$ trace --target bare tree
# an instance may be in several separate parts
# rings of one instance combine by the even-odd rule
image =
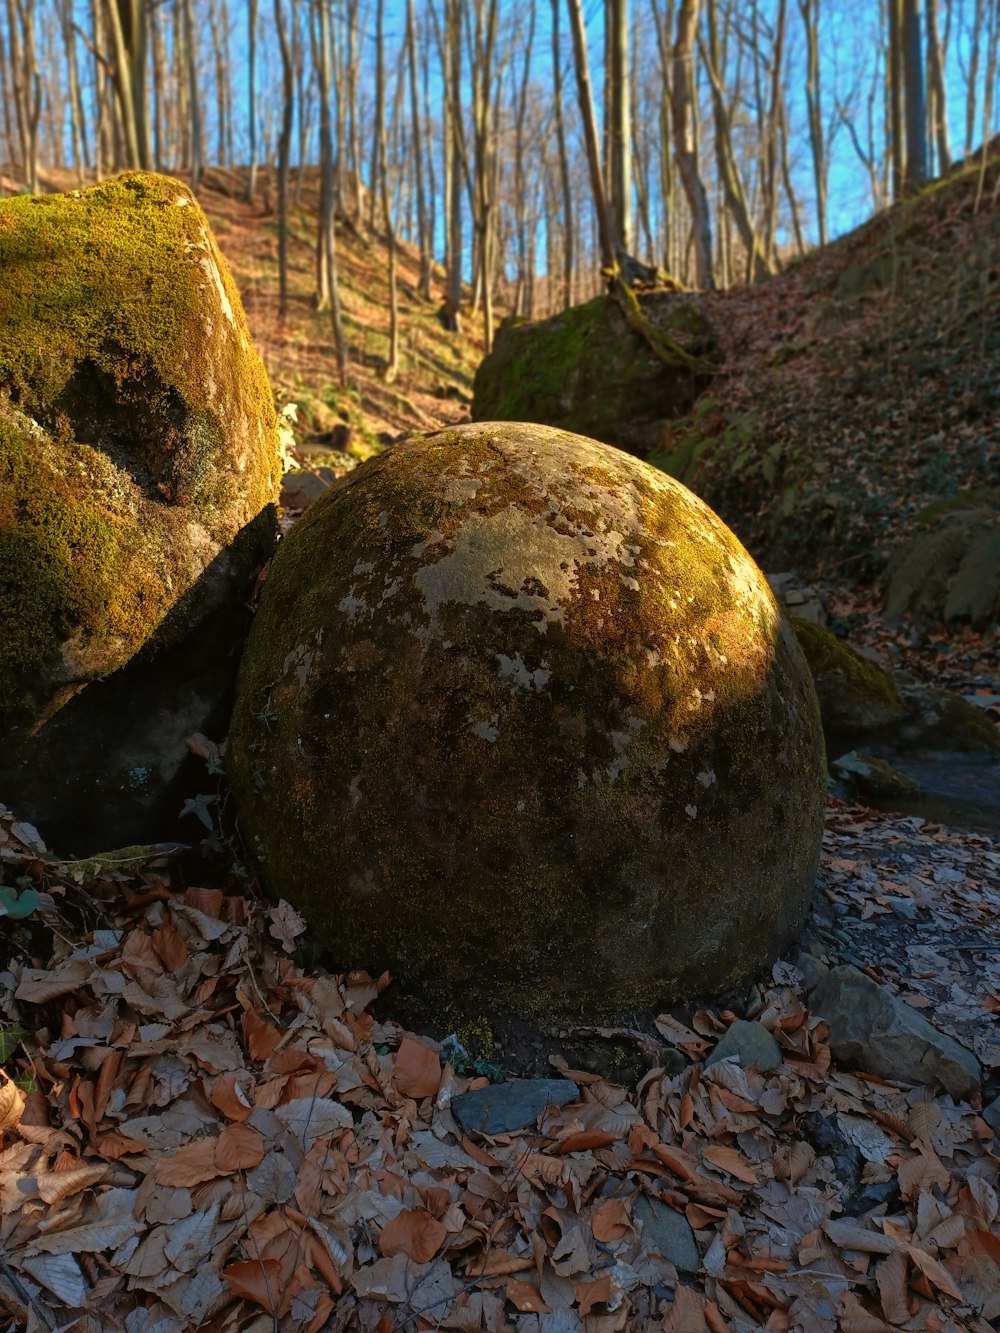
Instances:
[[[701,289],[711,289],[714,285],[712,268],[712,229],[707,198],[698,163],[698,147],[694,129],[693,56],[700,0],[681,0],[677,18],[677,33],[672,54],[671,107],[673,132],[678,168],[687,199],[692,222],[696,283]]]
[[[28,193],[38,193],[38,129],[42,106],[42,90],[36,52],[35,0],[7,0],[8,32],[10,47],[10,73],[13,90],[23,177]]]
[[[286,27],[283,0],[274,0],[274,13],[282,66],[282,113],[278,155],[278,246],[279,268],[279,314],[282,319],[287,317],[289,303],[288,288],[288,226],[290,161],[295,94],[294,71]]]
[[[927,180],[927,128],[924,83],[924,65],[920,25],[919,0],[903,0],[902,18],[903,66],[905,110],[906,152],[904,185],[907,192],[913,192]]]
[[[591,88],[585,28],[580,0],[567,0],[574,50],[574,58],[580,113],[583,124],[591,188],[598,228],[602,267],[612,273],[616,268],[616,238],[605,191],[593,98]]]

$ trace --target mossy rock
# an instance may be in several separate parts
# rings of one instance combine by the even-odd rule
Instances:
[[[926,507],[915,519],[919,531],[896,552],[889,566],[885,603],[886,614],[892,622],[907,617],[926,630],[944,623],[967,623],[979,629],[1000,625],[1000,490],[960,494]]]
[[[0,720],[36,719],[85,683],[107,675],[133,657],[242,529],[276,498],[278,471],[273,407],[264,368],[253,351],[239,299],[200,209],[185,186],[165,177],[135,173],[82,192],[0,201]]]
[[[887,738],[898,749],[950,753],[954,752],[1000,754],[1000,729],[986,713],[954,692],[929,686],[910,678],[904,678],[901,684],[901,693],[906,712]]]
[[[72,699],[76,717],[88,711],[80,696],[140,658],[152,660],[185,643],[181,669],[204,657],[203,647],[190,648],[191,635],[204,630],[231,659],[238,642],[217,642],[250,592],[252,572],[272,547],[279,467],[273,403],[263,365],[254,351],[238,295],[201,210],[186,186],[164,176],[131,173],[82,192],[0,200],[0,721],[7,743],[0,768],[5,798],[38,822],[46,817],[32,806],[46,784],[38,765],[56,765],[50,780],[58,786],[67,733],[53,752],[45,749],[43,731]],[[141,842],[151,829],[111,826],[94,832],[98,839]],[[115,771],[115,740],[102,731],[101,757]],[[143,706],[116,702],[107,713],[142,717]],[[131,768],[147,768],[133,758],[145,745],[129,740]],[[153,692],[144,711],[156,713],[166,701]]]
[[[921,790],[919,783],[906,773],[894,767],[883,757],[852,751],[831,762],[831,770],[835,777],[846,785],[853,795],[882,800],[908,799],[918,796]]]
[[[825,627],[803,618],[793,617],[791,622],[810,669],[815,687],[828,748],[833,748],[853,738],[860,738],[887,727],[903,715],[904,704],[890,674]]]
[[[640,297],[641,312],[655,330],[675,341],[700,359],[698,369],[667,367],[628,324],[619,306],[605,295],[539,322],[510,318],[499,327],[492,350],[476,371],[471,415],[474,421],[530,421],[584,434],[644,457],[661,446],[668,423],[687,414],[713,376],[706,357],[714,349],[714,336],[705,317],[691,298],[663,292]]]
[[[801,652],[760,571],[722,522],[682,485],[611,447],[549,428],[491,423],[418,436],[359,467],[316,502],[278,550],[244,656],[228,748],[228,770],[242,826],[269,889],[302,907],[338,967],[388,968],[425,1015],[513,1012],[525,1018],[618,1011],[688,994],[721,991],[754,975],[791,940],[806,915],[820,848],[826,765],[815,693]]]

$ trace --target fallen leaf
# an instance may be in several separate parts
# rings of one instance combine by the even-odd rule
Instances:
[[[536,1285],[512,1277],[507,1279],[506,1288],[506,1297],[520,1313],[551,1313],[551,1308],[546,1304]]]
[[[288,1313],[291,1303],[291,1293],[283,1282],[280,1261],[273,1259],[252,1259],[230,1264],[222,1270],[222,1277],[235,1295],[259,1305],[269,1314],[280,1318]]]
[[[447,1234],[445,1226],[424,1209],[403,1209],[382,1229],[379,1239],[379,1249],[386,1258],[401,1254],[418,1263],[428,1263],[441,1247]]]
[[[441,1082],[441,1071],[440,1060],[436,1052],[407,1035],[402,1041],[396,1053],[393,1066],[393,1083],[400,1094],[419,1100],[425,1097],[436,1095]]]

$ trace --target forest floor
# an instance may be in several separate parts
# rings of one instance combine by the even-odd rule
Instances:
[[[985,1094],[971,1102],[836,1065],[824,1021],[809,1009],[809,977],[797,952],[776,963],[770,978],[723,1003],[627,1017],[605,1034],[565,1028],[512,1052],[408,1031],[394,1020],[390,979],[305,965],[306,924],[288,904],[269,905],[247,882],[224,870],[206,878],[183,853],[163,848],[137,860],[66,863],[45,850],[41,834],[0,806],[0,880],[30,913],[4,922],[0,1057],[18,1082],[0,1081],[0,1300],[13,1328],[173,1333],[177,1330],[524,1330],[528,1333],[731,1330],[986,1333],[1000,1322],[1000,1156],[995,1103],[1000,1087],[1000,844],[990,836],[830,801],[812,917],[802,940],[819,964],[855,966],[978,1056]],[[443,331],[434,305],[417,296],[414,256],[402,254],[403,373],[386,386],[387,304],[383,247],[346,234],[338,251],[354,387],[337,387],[330,318],[310,308],[312,250],[308,187],[293,221],[291,318],[277,319],[275,219],[265,194],[248,206],[227,173],[208,173],[202,200],[235,274],[279,402],[298,402],[303,446],[349,424],[355,458],[407,432],[464,419],[481,346]],[[822,583],[830,614],[895,661],[965,694],[1000,688],[995,638],[959,631],[919,637],[886,627],[872,582],[857,587],[849,566]],[[506,1073],[545,1072],[576,1081],[580,1096],[560,1109],[539,1104],[522,1129],[485,1136],[462,1122],[455,1107],[462,1094]],[[730,296],[765,369],[785,344],[800,407],[820,376],[797,324],[778,332],[783,310],[779,287]],[[899,421],[919,409],[890,375],[879,427],[844,429],[849,488],[879,450],[877,504],[890,485]],[[782,1062],[767,1073],[708,1058],[735,1018],[757,1021],[778,1041]],[[995,427],[964,394],[957,409],[942,391],[940,468],[976,452]],[[976,308],[949,328],[971,330],[964,358],[981,381],[997,364],[976,352]],[[734,345],[727,365],[735,394],[754,362]]]

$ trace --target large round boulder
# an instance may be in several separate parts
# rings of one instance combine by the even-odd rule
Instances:
[[[786,945],[805,916],[818,859],[825,792],[824,753],[815,693],[798,645],[758,568],[722,522],[682,485],[614,448],[544,427],[486,422],[414,438],[356,469],[317,501],[278,550],[244,656],[229,743],[229,771],[242,826],[270,889],[301,906],[338,965],[391,970],[425,1008],[482,1013],[485,1006],[534,1017],[570,1012],[608,1012],[742,983]]]
[[[147,815],[186,755],[184,735],[212,724],[233,677],[243,603],[249,598],[252,572],[271,547],[279,466],[274,410],[266,375],[254,350],[236,290],[198,205],[186,187],[166,177],[133,173],[81,192],[0,201],[0,733],[0,793],[21,815],[42,823],[49,840],[82,851],[88,842],[134,841],[154,828]],[[123,668],[130,671],[124,693],[116,685]]]

